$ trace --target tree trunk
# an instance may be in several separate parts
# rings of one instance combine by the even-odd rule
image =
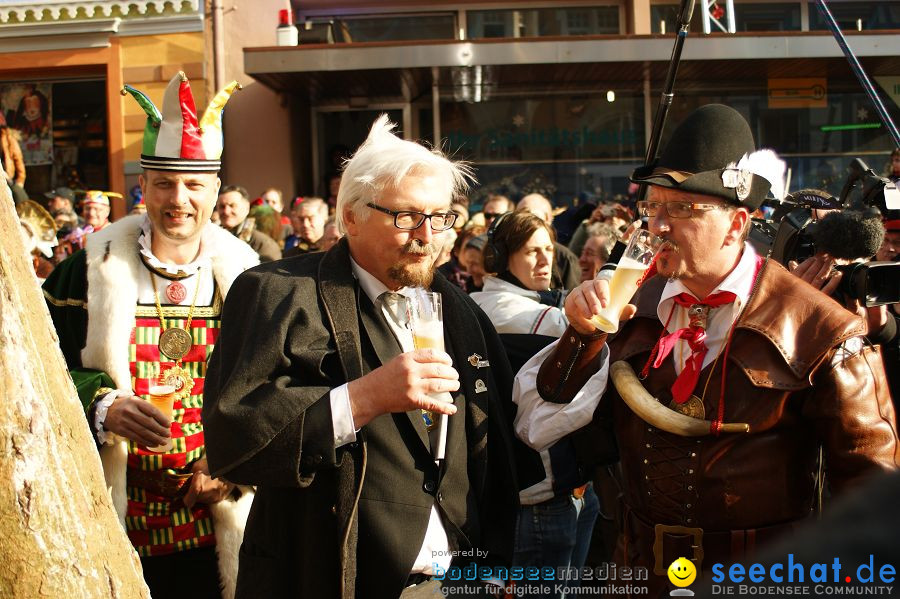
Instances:
[[[116,516],[104,482],[99,457],[67,369],[25,246],[8,186],[0,182],[0,445],[0,597],[55,598],[149,598],[138,558]]]

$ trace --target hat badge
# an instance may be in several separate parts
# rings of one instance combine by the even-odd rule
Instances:
[[[733,162],[723,170],[722,175],[723,187],[730,189],[734,189],[739,201],[743,201],[749,197],[752,185],[752,175],[751,171],[739,168]]]

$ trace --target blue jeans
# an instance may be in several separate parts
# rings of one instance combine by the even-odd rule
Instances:
[[[550,567],[557,569],[564,567],[582,568],[590,546],[593,528],[599,512],[599,499],[589,483],[583,497],[577,500],[570,494],[561,495],[536,505],[521,505],[518,520],[513,565],[526,567],[533,566],[541,568]],[[546,584],[551,590],[550,594],[527,595],[531,597],[562,598],[552,592],[556,581],[550,581]],[[563,586],[578,586],[578,581],[566,581]]]

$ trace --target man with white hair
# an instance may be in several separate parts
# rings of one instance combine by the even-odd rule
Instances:
[[[337,201],[337,223],[346,235],[329,252],[316,252],[253,269],[236,280],[225,306],[224,326],[206,376],[207,448],[213,475],[258,487],[241,553],[237,597],[329,597],[377,599],[455,594],[440,577],[458,568],[508,564],[512,553],[518,487],[513,472],[511,428],[502,404],[510,399],[512,375],[502,345],[489,320],[463,292],[434,271],[443,231],[451,229],[457,215],[450,210],[453,194],[466,186],[469,171],[440,153],[397,137],[383,115],[345,168]],[[406,298],[425,289],[442,294],[446,350],[415,348],[407,322]],[[439,459],[436,423],[435,414],[448,414],[445,459]],[[482,583],[467,583],[466,596],[486,592]]]
[[[581,272],[577,256],[563,244],[554,241],[553,274],[551,284],[554,289],[559,288],[568,290],[573,289],[581,283]],[[549,226],[553,227],[553,208],[550,200],[538,193],[534,193],[524,196],[517,205],[516,209],[530,212],[542,218]]]

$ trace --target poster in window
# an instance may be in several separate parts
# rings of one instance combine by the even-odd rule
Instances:
[[[18,130],[21,134],[21,146],[25,165],[36,165],[53,164],[53,146],[51,104],[51,83],[34,83],[28,84],[16,83],[0,85],[0,108],[10,128]]]

